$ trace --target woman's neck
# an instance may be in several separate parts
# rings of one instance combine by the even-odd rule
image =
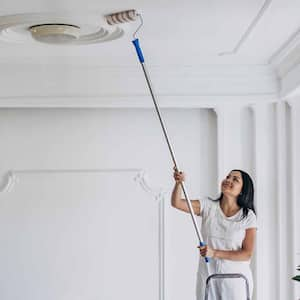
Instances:
[[[240,207],[237,203],[237,199],[234,197],[230,197],[223,195],[222,199],[220,201],[220,206],[224,214],[228,217],[232,216],[237,213],[240,209]]]

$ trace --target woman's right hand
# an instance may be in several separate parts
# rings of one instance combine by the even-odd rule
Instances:
[[[173,176],[176,182],[177,183],[179,184],[185,181],[185,176],[184,172],[176,170],[175,169]]]
[[[174,172],[173,176],[176,182],[172,192],[171,201],[172,206],[176,208],[185,212],[190,213],[190,207],[189,207],[185,198],[182,198],[181,191],[182,193],[182,187],[180,186],[185,180],[185,176],[184,172],[178,171],[178,170],[174,168]],[[194,212],[196,215],[200,215],[200,201],[198,200],[191,200],[191,204]]]

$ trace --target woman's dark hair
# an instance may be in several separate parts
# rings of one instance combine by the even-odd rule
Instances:
[[[239,196],[238,195],[237,203],[239,207],[243,208],[243,214],[242,218],[248,217],[247,216],[250,208],[256,214],[255,208],[254,205],[254,187],[253,182],[249,174],[244,171],[237,169],[235,169],[231,171],[237,171],[241,173],[243,182],[242,190]],[[221,200],[223,196],[222,192],[220,196],[217,200]]]

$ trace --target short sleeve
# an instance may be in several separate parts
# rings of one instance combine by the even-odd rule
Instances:
[[[212,200],[211,200],[207,197],[201,197],[199,201],[200,203],[200,216],[202,216],[202,217],[208,214],[208,210],[209,211],[212,204]]]
[[[257,218],[255,214],[252,210],[249,210],[246,220],[245,225],[245,229],[253,228],[257,228]]]

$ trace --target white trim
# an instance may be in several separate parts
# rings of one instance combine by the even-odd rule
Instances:
[[[54,97],[38,96],[10,97],[0,97],[0,108],[152,108],[152,103],[150,95],[136,95],[126,96],[112,95],[102,96],[104,95],[94,96],[83,95],[81,96],[52,96]],[[160,103],[160,107],[167,108],[214,108],[219,105],[228,104],[239,104],[250,105],[256,103],[270,103],[278,101],[278,95],[274,93],[266,94],[256,93],[258,94],[247,94],[225,95],[217,94],[213,95],[209,94],[205,95],[157,95]]]
[[[280,96],[286,98],[292,98],[300,95],[300,78],[299,80],[300,74],[300,62],[298,65],[294,65],[285,76],[281,81],[281,87]]]
[[[276,66],[279,66],[288,56],[299,44],[300,42],[300,28],[299,28],[279,47],[281,48],[277,49],[275,53],[269,58],[268,63],[269,64]]]
[[[158,248],[159,254],[159,300],[165,300],[165,196],[161,193],[159,197],[160,198],[159,205],[159,233],[158,231],[159,239],[159,250]]]
[[[255,163],[256,195],[255,200],[259,198],[262,199],[264,198],[265,189],[264,178],[267,177],[265,173],[264,162],[265,158],[261,150],[265,148],[266,141],[265,136],[267,128],[260,125],[264,124],[268,109],[267,105],[258,105],[253,107],[254,114],[254,132],[255,158],[254,156]],[[266,299],[265,295],[268,291],[264,287],[264,278],[263,274],[265,274],[264,270],[265,268],[264,259],[268,254],[263,252],[266,247],[264,246],[267,241],[265,238],[264,229],[260,216],[264,216],[265,212],[269,210],[268,209],[266,201],[256,201],[255,205],[257,210],[258,220],[258,228],[256,248],[256,259],[255,263],[256,267],[255,274],[256,293],[257,299]]]
[[[277,223],[278,241],[278,251],[277,255],[279,264],[278,269],[278,277],[279,299],[291,299],[292,297],[290,290],[290,277],[288,271],[288,262],[283,258],[287,258],[291,255],[289,247],[289,238],[287,235],[289,231],[287,217],[289,213],[287,205],[287,166],[287,138],[286,133],[287,129],[286,110],[286,102],[281,102],[276,104],[277,128],[277,193],[278,213],[277,217],[278,221]]]
[[[257,24],[260,20],[267,9],[270,5],[272,1],[273,0],[265,0],[263,4],[259,10],[257,14],[254,18],[241,37],[234,48],[230,51],[222,52],[218,54],[221,55],[231,55],[236,54],[241,47],[247,39],[248,37],[254,29]]]
[[[132,67],[82,66],[74,64],[66,65],[63,61],[61,65],[53,64],[40,65],[36,64],[5,64],[0,70],[2,81],[2,87],[0,101],[0,107],[124,107],[148,107],[150,95],[144,77],[138,66]],[[275,101],[279,91],[279,81],[271,67],[264,65],[245,65],[239,66],[229,65],[223,66],[206,65],[198,68],[187,66],[149,67],[149,72],[156,94],[164,107],[213,107],[222,103],[254,103],[264,101]]]
[[[232,168],[241,164],[241,147],[240,149],[241,139],[240,129],[241,123],[241,111],[247,106],[240,103],[233,106],[227,106],[221,105],[214,109],[217,115],[217,136],[218,176],[218,182],[221,182],[227,172]],[[234,159],[229,153],[230,145],[232,145],[232,143],[236,143],[236,150]],[[232,124],[231,123],[233,119],[236,121],[235,128],[234,130],[231,128]],[[233,130],[235,134],[231,134]]]
[[[287,101],[288,105],[292,108],[296,106],[297,104],[300,105],[300,95],[296,96],[295,96],[287,99]]]
[[[159,281],[159,300],[165,300],[165,270],[164,272],[165,258],[164,231],[165,231],[164,214],[164,207],[165,193],[161,189],[157,190],[152,189],[147,182],[146,177],[146,172],[141,169],[28,169],[26,170],[14,170],[8,171],[4,177],[5,179],[5,183],[0,191],[1,192],[8,192],[12,190],[12,189],[19,180],[21,175],[57,174],[68,174],[97,173],[128,173],[135,173],[134,180],[139,183],[143,190],[151,195],[154,199],[158,201],[159,225],[158,223],[159,230],[158,234],[159,236],[158,251],[159,267],[158,265]]]
[[[293,101],[288,101],[291,108],[291,148],[290,152],[291,158],[291,203],[290,220],[291,226],[290,233],[292,237],[290,246],[292,259],[291,260],[293,273],[294,272],[295,268],[299,263],[297,260],[297,254],[296,243],[298,236],[298,232],[296,226],[297,222],[296,221],[298,217],[298,212],[296,209],[296,200],[298,202],[297,191],[299,184],[299,177],[296,170],[295,166],[296,158],[297,160],[296,153],[297,127],[297,122],[296,122],[299,112],[296,107],[298,103],[296,103]],[[292,291],[292,299],[296,299],[297,295],[296,294],[296,289],[294,283],[291,287]]]
[[[140,169],[24,169],[22,170],[9,170],[4,174],[0,190],[0,192],[10,192],[15,186],[19,181],[21,175],[29,175],[50,174],[71,174],[94,173],[113,173],[124,172],[137,173],[136,176],[140,174],[145,172]]]
[[[154,189],[149,186],[146,172],[140,171],[135,175],[135,180],[140,184],[144,191],[145,191],[158,202],[158,210],[159,222],[158,226],[159,230],[158,235],[159,239],[158,246],[159,265],[158,268],[158,279],[159,283],[158,300],[165,300],[165,197],[167,192],[162,189]]]
[[[0,193],[5,192],[10,192],[15,186],[17,182],[19,182],[22,175],[29,175],[52,174],[78,174],[95,173],[93,174],[102,173],[134,173],[134,178],[133,176],[134,181],[140,185],[142,189],[158,202],[158,237],[159,235],[158,244],[158,289],[159,300],[165,300],[165,208],[164,210],[165,202],[165,198],[166,192],[162,189],[154,189],[148,184],[146,172],[144,170],[135,168],[128,168],[126,169],[31,169],[15,170],[11,170],[5,173],[3,177],[2,183],[2,187],[0,189]]]
[[[221,108],[215,108],[214,110],[216,114],[217,118],[217,175],[218,181],[216,182],[221,182],[224,177],[224,171],[225,173],[224,166],[224,156],[223,149],[225,141],[224,140],[225,134],[224,115]]]

